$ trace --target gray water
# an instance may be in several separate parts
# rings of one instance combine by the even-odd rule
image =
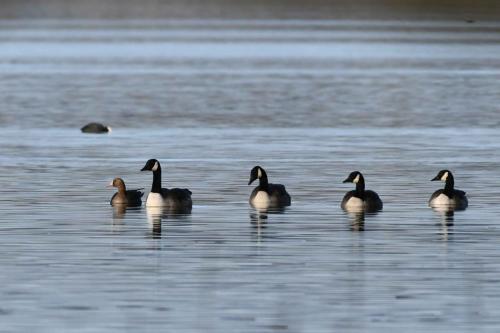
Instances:
[[[161,332],[335,332],[438,331],[442,332],[497,331],[500,326],[499,203],[500,96],[497,89],[500,76],[500,24],[449,22],[313,21],[1,21],[0,26],[0,182],[3,188],[0,203],[0,332]],[[145,187],[148,192],[153,176],[139,171],[149,157],[162,161],[164,186],[191,188],[194,204],[192,215],[153,217],[146,207],[119,212],[108,205],[113,191],[104,187],[113,177],[122,176],[129,188]],[[292,197],[292,206],[281,214],[257,214],[248,205],[250,169],[257,163],[267,169],[270,181],[285,184]],[[362,218],[346,215],[339,207],[343,194],[353,186],[341,182],[353,169],[364,172],[368,188],[378,191],[384,203],[384,211]],[[442,167],[454,170],[456,186],[469,194],[469,209],[448,217],[427,207],[428,196],[441,185],[429,181]],[[97,119],[114,127],[110,135],[83,135],[78,128]]]

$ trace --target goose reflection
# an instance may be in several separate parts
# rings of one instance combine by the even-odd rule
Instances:
[[[131,210],[134,211],[140,211],[142,207],[128,207],[127,205],[123,204],[117,204],[112,207],[113,210],[112,215],[112,220],[113,230],[116,231],[120,231],[122,227],[125,223],[124,223],[126,216],[127,212]]]
[[[456,210],[452,207],[448,206],[437,206],[439,207],[434,207],[432,208],[436,215],[440,217],[441,222],[440,224],[448,226],[453,226],[454,224],[454,215]]]
[[[162,217],[164,213],[164,210],[162,206],[146,206],[147,216],[149,229],[151,233],[151,237],[154,238],[161,238],[162,221]]]
[[[127,205],[125,204],[117,204],[112,207],[113,209],[113,223],[116,224],[122,224],[122,220],[124,219],[126,213]]]
[[[267,228],[268,220],[269,215],[274,214],[282,214],[285,212],[286,208],[282,207],[281,208],[277,208],[257,209],[251,209],[249,214],[250,220],[251,225],[256,228],[260,229],[263,228]]]
[[[365,222],[366,218],[369,218],[378,214],[378,211],[368,212],[363,209],[352,209],[345,211],[345,213],[349,220],[350,231],[365,231]]]
[[[162,206],[146,206],[149,229],[153,238],[161,238],[162,228],[162,220],[173,219],[181,221],[186,222],[191,214],[191,209],[172,209],[168,207]]]
[[[249,214],[250,218],[250,222],[253,227],[257,229],[266,228],[267,226],[268,217],[268,213],[266,210],[262,211],[258,210],[251,210]]]
[[[354,212],[350,211],[352,212],[347,212],[347,216],[349,217],[350,229],[353,231],[364,231],[365,229],[365,214],[367,214],[363,211]]]
[[[441,227],[439,233],[442,237],[442,240],[447,241],[453,234],[454,219],[454,215],[456,210],[449,206],[440,206],[438,207],[433,207],[433,210],[440,219],[440,222],[436,224]]]

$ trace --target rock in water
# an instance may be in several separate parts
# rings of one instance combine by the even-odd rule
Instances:
[[[100,123],[92,122],[91,122],[81,128],[81,131],[84,133],[96,133],[98,134],[111,132],[111,128]]]

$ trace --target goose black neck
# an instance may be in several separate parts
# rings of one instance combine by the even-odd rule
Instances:
[[[268,180],[266,172],[262,169],[260,169],[261,173],[261,176],[259,180],[259,187],[262,191],[263,190],[267,191],[269,187]]]
[[[161,193],[161,169],[159,166],[158,169],[155,171],[153,171],[153,181],[152,185],[151,192],[156,193]]]
[[[365,184],[363,176],[360,173],[358,182],[356,184],[356,196],[362,199],[364,198],[365,194]]]
[[[452,174],[450,173],[449,173],[445,183],[444,193],[450,197],[454,196],[453,195],[454,189],[454,179]]]

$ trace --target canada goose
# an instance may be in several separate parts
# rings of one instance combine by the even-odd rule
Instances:
[[[353,171],[342,183],[348,183],[348,182],[356,184],[356,189],[351,191],[347,192],[344,197],[341,204],[341,208],[347,211],[354,211],[375,212],[383,209],[383,204],[380,198],[376,192],[369,190],[365,190],[365,183],[363,175],[358,171]]]
[[[138,189],[131,190],[127,190],[124,181],[120,178],[115,178],[108,186],[117,188],[118,192],[114,194],[110,201],[111,206],[120,205],[125,205],[129,207],[136,207],[142,205],[142,197],[144,193]]]
[[[167,208],[170,212],[187,213],[191,212],[192,206],[191,191],[187,189],[173,188],[171,189],[161,188],[161,167],[159,162],[155,159],[149,159],[141,170],[142,171],[153,171],[153,181],[151,189],[146,202],[146,206],[157,207],[161,206]]]
[[[284,185],[268,183],[267,175],[264,169],[259,166],[255,166],[251,171],[250,178],[248,185],[257,179],[259,179],[259,184],[252,192],[250,196],[249,202],[253,207],[258,209],[277,208],[283,207],[291,205],[291,197],[287,192]]]
[[[454,189],[454,178],[450,170],[442,170],[430,181],[441,181],[445,182],[445,187],[434,192],[429,200],[429,206],[435,208],[444,207],[448,207],[452,208],[456,210],[462,210],[467,208],[468,204],[468,200],[466,196],[466,192],[460,190]]]

